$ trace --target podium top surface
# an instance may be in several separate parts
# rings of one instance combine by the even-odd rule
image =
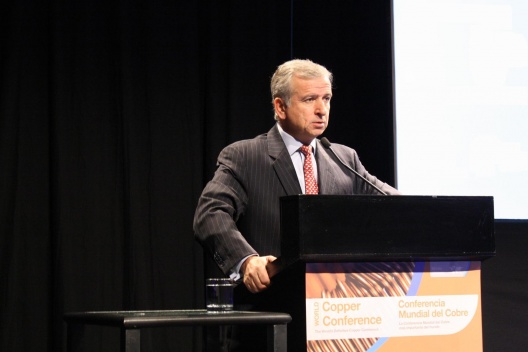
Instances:
[[[374,261],[423,260],[466,260],[483,259],[495,255],[494,226],[493,197],[453,196],[372,196],[298,195],[281,197],[281,258],[285,264],[300,260],[309,262],[320,261]]]

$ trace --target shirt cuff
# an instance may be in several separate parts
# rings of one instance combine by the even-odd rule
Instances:
[[[234,266],[230,271],[230,276],[229,274],[230,279],[234,282],[240,282],[242,279],[241,272],[240,274],[240,269],[242,265],[246,259],[252,256],[257,256],[253,254],[252,254],[250,255],[249,255],[240,260],[237,265]]]

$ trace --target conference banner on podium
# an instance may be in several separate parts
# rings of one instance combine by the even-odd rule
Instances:
[[[443,261],[439,262],[334,263],[306,263],[306,305],[307,351],[407,351],[441,351],[456,350],[468,352],[483,351],[480,284],[480,261]]]

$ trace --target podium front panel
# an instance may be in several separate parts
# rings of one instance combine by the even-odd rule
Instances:
[[[273,286],[278,294],[274,304],[292,315],[292,322],[288,329],[288,346],[294,350],[305,343],[309,351],[442,351],[451,350],[482,352],[482,340],[480,286],[480,261],[495,256],[493,197],[427,196],[369,196],[299,195],[281,198],[281,254],[274,270]]]
[[[439,262],[335,263],[306,263],[306,335],[308,352],[327,351],[369,351],[388,352],[455,351],[482,352],[482,330],[480,288],[480,262],[462,261],[453,262],[443,261]]]

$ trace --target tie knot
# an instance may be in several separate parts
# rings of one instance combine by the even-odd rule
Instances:
[[[305,157],[311,154],[311,149],[313,148],[309,145],[302,145],[300,149],[300,150],[305,156]]]

